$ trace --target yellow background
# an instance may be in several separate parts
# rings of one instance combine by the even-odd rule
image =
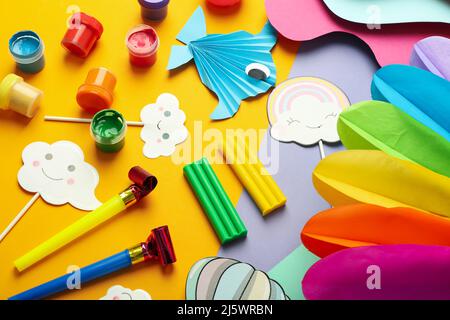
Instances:
[[[260,31],[266,20],[263,0],[244,0],[239,8],[230,12],[218,12],[205,6],[204,0],[171,0],[168,18],[160,23],[154,23],[161,40],[158,63],[149,70],[136,70],[128,63],[128,52],[124,44],[126,33],[131,27],[142,22],[137,0],[44,0],[14,1],[0,0],[0,77],[15,71],[15,65],[8,51],[8,41],[11,35],[20,30],[32,29],[45,41],[47,65],[38,75],[23,75],[27,82],[43,90],[45,95],[41,110],[35,118],[29,121],[11,112],[0,111],[0,144],[1,148],[0,173],[0,229],[6,227],[10,221],[32,197],[18,186],[16,174],[21,166],[21,153],[24,147],[34,141],[54,142],[69,139],[84,149],[86,160],[97,168],[101,179],[96,194],[101,201],[105,201],[129,185],[127,172],[133,165],[140,165],[159,177],[159,185],[152,195],[134,207],[21,274],[13,269],[13,261],[86,213],[66,205],[58,207],[47,205],[41,198],[0,245],[0,298],[3,299],[65,273],[69,265],[84,266],[115,253],[144,240],[152,228],[162,225],[169,225],[179,261],[171,268],[163,269],[156,264],[142,265],[87,285],[81,290],[57,296],[62,299],[97,299],[103,296],[111,285],[119,284],[132,289],[140,288],[148,291],[154,299],[184,299],[184,287],[189,268],[200,258],[217,254],[220,244],[183,176],[181,166],[174,165],[170,158],[148,159],[142,155],[143,142],[139,138],[140,129],[130,127],[125,148],[118,154],[109,155],[98,152],[90,136],[88,125],[44,122],[43,115],[79,117],[84,115],[75,100],[76,92],[91,68],[101,66],[109,68],[118,78],[113,107],[123,113],[128,120],[139,120],[140,109],[145,105],[154,102],[160,93],[169,92],[177,95],[187,116],[187,127],[192,135],[194,120],[202,120],[204,129],[214,127],[223,131],[227,128],[267,128],[266,104],[267,95],[242,103],[240,111],[233,119],[221,122],[211,122],[208,117],[217,104],[217,99],[201,82],[193,64],[171,75],[165,69],[169,56],[171,45],[178,43],[174,38],[200,3],[205,9],[208,33],[228,33],[242,29],[255,33]],[[94,16],[103,23],[105,31],[95,51],[84,61],[67,54],[60,44],[69,15],[66,11],[70,5],[78,5],[82,11]],[[283,40],[272,50],[278,70],[278,82],[286,79],[296,54],[296,45]],[[243,188],[226,165],[214,167],[234,203],[238,200]]]

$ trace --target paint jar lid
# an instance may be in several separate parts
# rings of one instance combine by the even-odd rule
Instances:
[[[10,91],[13,86],[17,83],[23,81],[23,78],[18,76],[14,74],[8,74],[2,81],[0,84],[0,109],[8,109],[9,107]]]
[[[38,60],[42,57],[44,50],[44,46],[43,42],[40,38],[36,33],[32,31],[27,30],[15,33],[9,40],[9,49],[14,58],[18,63],[27,64],[32,63]]]
[[[138,0],[140,5],[145,8],[150,9],[160,9],[168,5],[170,1],[171,0]]]
[[[88,27],[96,33],[99,39],[102,35],[104,30],[102,25],[98,20],[93,17],[81,12],[79,13],[75,13],[71,18],[70,23],[71,27],[70,28],[74,29],[79,28],[80,24],[84,25]]]
[[[127,35],[126,39],[126,43],[127,47],[133,54],[138,55],[145,56],[154,54],[158,50],[159,46],[159,38],[154,28],[145,24],[141,24],[131,29]]]
[[[97,143],[104,145],[113,145],[122,141],[126,134],[127,128],[127,124],[122,114],[115,110],[110,109],[106,109],[101,111],[94,115],[91,125],[91,134]]]

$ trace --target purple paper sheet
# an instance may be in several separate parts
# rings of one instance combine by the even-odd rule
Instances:
[[[221,248],[218,255],[235,259],[252,264],[255,268],[268,271],[300,245],[300,232],[304,225],[313,215],[330,207],[318,194],[313,187],[311,176],[314,169],[320,160],[320,154],[318,146],[306,148],[293,143],[279,143],[280,157],[279,171],[273,176],[288,199],[286,207],[264,218],[246,191],[242,193],[237,205],[237,209],[248,230],[247,238]],[[373,74],[379,67],[367,45],[357,38],[348,34],[334,33],[308,42],[302,43],[289,77],[306,76],[320,77],[333,83],[342,89],[347,95],[352,103],[371,99],[370,86]],[[325,146],[325,153],[329,154],[344,149],[340,144],[333,146]],[[271,139],[268,132],[260,150],[265,150],[268,139]]]

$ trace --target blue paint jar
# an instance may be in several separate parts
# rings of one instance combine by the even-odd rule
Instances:
[[[43,69],[45,65],[44,50],[44,46],[43,42],[40,38],[35,32],[31,31],[20,31],[12,36],[9,42],[9,49],[17,65],[18,69],[26,73],[35,73],[39,72]]]

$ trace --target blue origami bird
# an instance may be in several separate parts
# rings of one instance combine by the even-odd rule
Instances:
[[[194,59],[198,72],[203,83],[216,94],[219,100],[219,104],[211,115],[211,119],[216,120],[231,118],[238,111],[241,101],[249,97],[253,97],[268,91],[276,83],[276,68],[270,52],[277,40],[276,32],[268,22],[259,34],[253,35],[244,31],[240,31],[229,34],[213,34],[207,35],[204,11],[199,6],[177,37],[178,40],[186,44],[186,46],[173,46],[167,69],[173,70],[189,62]]]

